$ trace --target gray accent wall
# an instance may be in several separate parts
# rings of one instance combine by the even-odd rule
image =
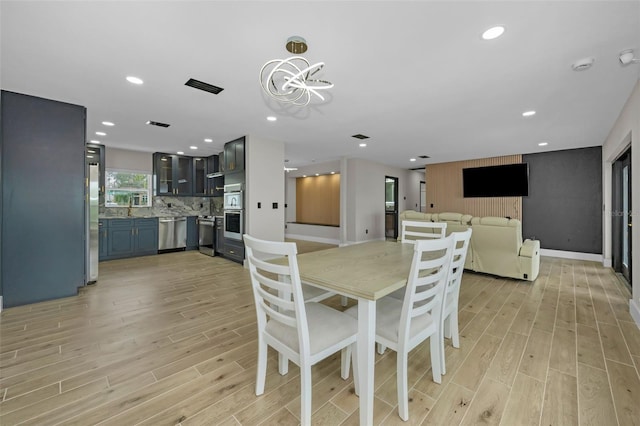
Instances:
[[[78,288],[85,284],[85,160],[85,123],[86,111],[84,107],[6,91],[1,91],[2,174],[1,249],[2,260],[1,280],[4,305],[9,307],[75,295]]]
[[[584,253],[602,254],[602,146],[585,148],[523,155],[522,161],[529,164],[529,197],[523,197],[522,216],[523,238],[534,238],[540,240],[541,248]]]

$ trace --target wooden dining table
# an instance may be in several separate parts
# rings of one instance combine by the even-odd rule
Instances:
[[[306,283],[347,296],[358,300],[358,330],[357,345],[359,392],[360,425],[373,425],[375,343],[376,311],[376,301],[392,292],[405,286],[414,252],[414,245],[390,241],[371,241],[352,245],[302,254],[297,256],[301,280]]]

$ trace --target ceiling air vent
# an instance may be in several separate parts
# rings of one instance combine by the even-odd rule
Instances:
[[[146,122],[146,124],[161,127],[166,128],[170,126],[170,124],[160,122],[152,121],[151,122],[150,120]]]
[[[351,136],[358,139],[368,139],[369,137],[365,135],[361,134],[358,134]]]
[[[421,156],[417,156],[422,159],[426,159],[430,158],[429,156],[425,155],[419,155]]]
[[[224,90],[223,88],[190,78],[185,84],[185,85],[217,95]]]

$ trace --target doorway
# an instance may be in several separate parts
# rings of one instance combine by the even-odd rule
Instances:
[[[612,178],[613,211],[612,218],[612,242],[613,266],[614,270],[622,275],[631,289],[632,265],[632,240],[631,236],[632,224],[632,179],[631,156],[631,149],[629,149],[613,163]]]
[[[385,237],[390,238],[397,239],[398,233],[398,178],[396,177],[385,176]]]

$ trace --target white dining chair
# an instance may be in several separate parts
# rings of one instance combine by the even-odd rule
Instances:
[[[271,346],[286,359],[290,360],[300,367],[301,385],[301,425],[309,425],[311,421],[312,366],[336,352],[355,345],[357,333],[357,321],[352,317],[315,301],[305,303],[298,269],[296,244],[289,242],[274,242],[257,239],[245,234],[244,239],[255,303],[258,329],[258,356],[256,386],[256,395],[264,394],[267,362],[267,347]],[[350,351],[342,351],[342,379],[348,378]],[[282,264],[272,260],[277,257],[283,258]]]
[[[405,421],[409,419],[408,400],[408,353],[428,338],[430,342],[431,370],[434,382],[441,383],[441,346],[442,312],[444,292],[448,279],[450,260],[453,248],[453,237],[449,236],[441,239],[419,240],[415,242],[414,254],[407,282],[404,300],[388,297],[384,297],[376,302],[376,342],[397,352],[397,378],[398,414]],[[353,307],[344,312],[357,318],[357,307]]]
[[[415,243],[416,240],[423,239],[436,239],[445,237],[447,224],[444,222],[435,222],[415,221],[403,220],[401,227],[401,243]]]
[[[441,332],[441,352],[440,356],[442,363],[442,374],[446,374],[445,356],[444,354],[445,344],[444,337],[451,338],[453,347],[459,348],[458,311],[459,293],[464,267],[466,257],[472,232],[471,227],[463,232],[452,232],[453,242],[453,248],[448,279],[443,300],[443,328]]]

